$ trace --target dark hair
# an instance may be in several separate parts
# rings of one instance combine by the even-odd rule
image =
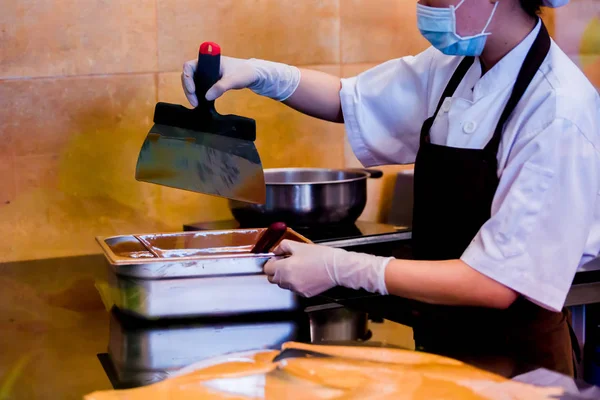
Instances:
[[[543,0],[520,0],[521,7],[522,7],[525,12],[529,15],[533,17],[535,17],[540,13]]]

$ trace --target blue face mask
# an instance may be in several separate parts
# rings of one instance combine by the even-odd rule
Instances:
[[[432,45],[445,54],[449,55],[464,56],[477,56],[481,55],[485,45],[487,37],[490,33],[485,32],[493,17],[499,2],[496,2],[492,12],[482,32],[476,35],[465,37],[459,36],[456,32],[456,16],[455,12],[466,0],[462,0],[457,6],[453,6],[441,8],[425,6],[417,3],[417,21],[418,27],[422,34]]]

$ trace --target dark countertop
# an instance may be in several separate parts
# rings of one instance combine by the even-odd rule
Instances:
[[[0,393],[4,391],[9,399],[81,399],[84,394],[97,390],[111,389],[111,385],[96,355],[107,350],[109,316],[94,285],[96,280],[104,278],[106,268],[102,255],[68,258],[8,263],[0,264],[0,387]]]
[[[108,352],[111,313],[107,311],[95,286],[105,279],[107,271],[103,255],[87,256],[5,263],[0,266],[0,393],[9,399],[81,399],[85,393],[113,388],[97,355]],[[329,296],[334,299],[357,305],[367,305],[371,300],[373,305],[381,307],[372,296],[355,292],[334,290]],[[143,349],[137,348],[129,343],[128,354],[139,355],[142,362],[150,362],[140,353]],[[220,335],[212,336],[212,340],[220,341],[228,333],[228,327],[218,323]],[[185,343],[185,335],[171,341],[155,343],[169,349],[174,343]],[[273,338],[282,340],[289,337],[275,332]],[[166,325],[168,331],[178,328]],[[587,272],[576,279],[585,279]]]

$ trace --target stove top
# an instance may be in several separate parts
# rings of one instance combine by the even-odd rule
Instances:
[[[311,227],[297,227],[291,226],[295,231],[304,236],[315,243],[324,244],[334,247],[343,247],[374,244],[402,240],[408,240],[411,236],[411,232],[410,227],[404,226],[399,226],[363,221],[357,221],[356,223],[348,225],[326,225]],[[222,230],[244,228],[235,220],[220,220],[222,221],[203,222],[193,223],[184,225],[184,231],[215,230]]]

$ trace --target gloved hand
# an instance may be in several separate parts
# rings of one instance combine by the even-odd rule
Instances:
[[[385,282],[385,270],[391,258],[380,257],[361,253],[351,252],[341,249],[318,245],[302,243],[288,240],[284,240],[273,252],[277,255],[289,255],[289,257],[281,259],[271,259],[265,264],[264,271],[271,283],[277,284],[282,288],[291,290],[306,297],[312,297],[336,286],[342,286],[354,289],[364,289],[370,292],[384,295],[388,294]]]
[[[301,75],[299,69],[285,64],[255,59],[247,60],[221,56],[221,78],[206,94],[206,99],[210,101],[216,100],[228,90],[248,88],[258,94],[279,101],[284,101],[294,93],[300,82]],[[191,60],[184,64],[181,76],[182,84],[186,97],[193,107],[198,106],[198,100],[193,79],[194,73],[197,67],[197,60]]]

